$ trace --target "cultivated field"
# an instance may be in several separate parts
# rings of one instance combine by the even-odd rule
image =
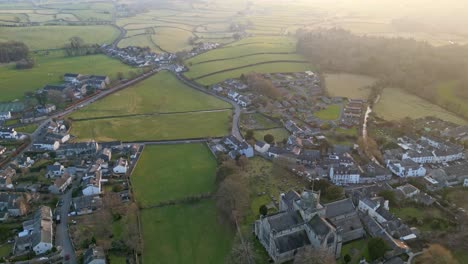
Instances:
[[[95,44],[110,44],[116,39],[120,32],[114,27],[107,25],[98,25],[96,26],[48,26],[26,27],[0,27],[0,41],[4,41],[15,40],[24,42],[32,50],[50,49],[61,48],[67,43],[71,37],[78,36],[82,38],[86,43]]]
[[[449,112],[438,106],[416,96],[408,93],[403,90],[395,88],[385,88],[379,102],[375,105],[374,109],[377,115],[388,120],[397,120],[405,118],[403,117],[418,118],[428,116],[434,116],[449,121],[460,124],[466,124],[466,121]]]
[[[142,114],[159,113],[182,112],[221,109],[227,109],[232,107],[229,104],[216,98],[197,91],[185,85],[176,79],[176,78],[171,72],[163,71],[131,87],[113,94],[79,111],[72,114],[71,118],[84,118],[110,116],[119,116],[131,114]]]
[[[60,52],[52,52],[47,55],[35,55],[36,64],[33,69],[23,70],[17,70],[14,65],[9,65],[0,67],[0,101],[9,101],[22,98],[25,92],[31,92],[41,88],[45,85],[59,83],[63,81],[63,75],[68,72],[87,74],[107,75],[114,81],[118,72],[121,72],[128,76],[130,71],[139,71],[130,67],[117,60],[112,59],[104,55],[94,55],[75,57],[66,57]]]
[[[108,75],[110,78],[115,80],[118,72],[121,72],[128,76],[129,71],[138,71],[126,65],[117,60],[108,57],[104,55],[94,55],[74,57],[64,57],[62,52],[52,52],[47,55],[41,54],[35,56],[36,64],[32,69],[22,70],[16,70],[14,65],[6,65],[0,67],[0,101],[9,101],[22,98],[25,92],[33,91],[41,88],[47,84],[59,83],[63,81],[63,75],[68,72],[75,73],[103,75]]]
[[[333,97],[335,96],[344,97],[352,99],[367,99],[369,95],[370,91],[368,87],[377,81],[373,78],[361,75],[347,74],[341,73],[343,74],[325,74],[325,83],[326,89],[329,95]]]
[[[217,210],[213,201],[202,201],[193,204],[181,205],[176,205],[167,207],[144,210],[141,211],[142,230],[144,243],[143,256],[143,263],[164,263],[183,264],[187,263],[200,264],[214,264],[223,263],[226,256],[230,252],[233,234],[232,231],[217,221]]]
[[[209,193],[215,188],[216,161],[208,148],[205,144],[182,144],[174,145],[146,146],[135,170],[132,175],[132,183],[135,191],[136,199],[140,206],[144,207],[154,205],[163,201],[175,200],[199,194]]]

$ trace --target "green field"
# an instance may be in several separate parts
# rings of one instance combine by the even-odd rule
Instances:
[[[189,38],[194,35],[189,31],[176,28],[167,27],[155,28],[156,34],[152,36],[153,41],[163,49],[169,52],[174,52],[191,49],[191,46],[189,44]]]
[[[230,78],[239,78],[242,74],[253,73],[251,72],[260,73],[277,73],[302,72],[314,69],[309,63],[297,63],[281,62],[279,63],[271,63],[254,66],[245,67],[240,69],[232,70],[202,78],[195,80],[199,83],[203,85],[210,85],[218,83]]]
[[[223,263],[226,256],[230,252],[233,235],[231,231],[217,221],[217,210],[213,201],[202,201],[194,204],[169,206],[161,208],[142,210],[141,215],[143,239],[144,243],[143,256],[143,263],[180,264],[190,263],[197,264],[216,264]]]
[[[340,263],[346,264],[346,263],[343,258],[347,253],[351,256],[351,260],[350,264],[357,264],[363,258],[367,259],[365,260],[370,260],[368,246],[367,247],[368,241],[367,239],[359,239],[343,245],[342,247],[341,254]]]
[[[0,27],[0,41],[7,41],[12,40],[24,42],[32,50],[62,48],[67,43],[71,37],[78,36],[82,38],[86,43],[109,44],[115,40],[119,34],[119,31],[114,27],[107,25],[98,25],[96,26],[47,26],[25,27]]]
[[[262,141],[265,139],[263,139],[265,135],[270,134],[274,136],[276,142],[282,142],[283,140],[288,138],[290,134],[289,133],[286,129],[282,128],[272,128],[274,129],[260,130],[254,130],[254,137],[258,140]]]
[[[318,118],[322,120],[335,120],[339,119],[342,107],[342,105],[336,104],[332,105],[330,105],[326,108],[322,110],[315,112],[314,115]]]
[[[466,118],[468,118],[468,104],[466,99],[461,97],[456,94],[455,89],[458,83],[455,81],[451,81],[449,82],[444,82],[439,84],[436,88],[437,94],[436,99],[438,104],[443,106],[448,109],[452,109]]]
[[[170,72],[163,71],[131,87],[113,94],[79,111],[72,114],[71,118],[82,118],[106,116],[117,116],[131,114],[163,113],[172,112],[197,111],[201,110],[222,109],[231,108],[231,105],[214,97],[205,94],[195,90],[178,81],[176,77]]]
[[[201,54],[186,61],[187,65],[193,64],[194,65],[201,62],[230,58],[235,58],[240,56],[256,54],[257,53],[294,53],[296,49],[296,42],[294,39],[286,37],[253,37],[251,38],[247,38],[233,43],[222,48],[217,49]]]
[[[300,56],[296,54],[264,54],[260,55],[253,55],[245,57],[234,58],[206,63],[201,64],[197,64],[191,67],[189,71],[185,75],[189,78],[193,78],[195,79],[201,76],[212,73],[218,71],[240,67],[244,67],[252,64],[265,62],[284,61],[295,61],[304,62],[304,59]]]
[[[230,109],[217,112],[199,112],[192,113],[144,116],[80,121],[74,121],[72,127],[71,134],[76,135],[79,141],[85,141],[94,139],[98,141],[110,141],[119,140],[128,142],[135,141],[169,140],[194,138],[221,137],[229,134],[228,128],[231,124],[230,120],[232,113]]]
[[[215,185],[216,162],[207,146],[203,144],[182,144],[180,145],[172,145],[146,146],[135,170],[131,176],[137,202],[143,207],[153,205],[163,201],[180,199],[189,196],[210,192],[214,189]]]
[[[133,36],[126,38],[122,39],[118,44],[118,47],[123,48],[130,46],[149,47],[152,51],[157,52],[161,52],[159,48],[157,48],[151,40],[151,35],[150,35],[144,34],[146,35],[141,35]]]
[[[169,205],[164,207],[141,210],[141,216],[143,240],[143,263],[222,263],[230,248],[233,235],[229,228],[219,223],[214,200],[205,200],[186,204]],[[213,192],[215,185],[216,161],[208,148],[205,144],[181,144],[173,145],[146,146],[131,177],[136,200],[143,207],[153,205],[163,201],[175,200],[200,194]]]
[[[156,140],[214,137],[227,135],[232,112],[230,104],[190,88],[179,81],[170,72],[161,72],[156,75],[134,86],[109,96],[71,115],[75,119],[86,119],[100,117],[106,117],[101,119],[83,120],[74,120],[72,128],[72,134],[76,135],[79,140],[85,140],[94,139],[102,141],[122,140],[127,141]],[[125,116],[130,114],[134,116]]]
[[[467,122],[453,114],[436,105],[400,89],[394,88],[385,88],[379,101],[375,106],[374,109],[378,116],[388,120],[398,120],[404,118],[404,117],[417,118],[428,116],[432,116],[440,118],[447,121],[451,121],[458,124],[466,124]]]
[[[64,57],[61,52],[52,52],[47,55],[35,55],[36,63],[33,69],[21,70],[16,70],[13,65],[0,66],[0,101],[9,101],[22,98],[25,92],[33,91],[41,88],[46,84],[63,82],[63,75],[68,72],[75,73],[103,75],[107,75],[112,79],[116,79],[116,75],[119,71],[125,74],[132,70],[136,70],[116,60],[103,55],[94,55],[74,57]]]
[[[370,93],[370,89],[367,88],[377,81],[373,78],[361,75],[347,74],[342,73],[340,74],[325,74],[325,83],[326,89],[329,95],[333,97],[337,96],[342,97],[353,99],[367,99]]]
[[[11,252],[12,248],[11,244],[5,244],[1,246],[0,247],[0,260],[3,257],[7,257]]]

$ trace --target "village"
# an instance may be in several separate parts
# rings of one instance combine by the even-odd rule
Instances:
[[[346,198],[325,203],[321,202],[321,192],[305,187],[301,190],[286,189],[271,200],[274,214],[261,216],[254,224],[253,232],[275,263],[282,263],[293,259],[296,250],[308,245],[319,245],[338,258],[346,244],[367,237],[379,237],[388,245],[385,255],[386,263],[403,263],[414,256],[413,246],[418,248],[418,239],[426,234],[418,228],[428,225],[395,216],[395,204],[410,204],[422,208],[434,208],[447,214],[446,218],[437,219],[436,227],[454,225],[456,217],[467,213],[456,205],[440,206],[448,203],[438,194],[441,189],[468,185],[468,164],[463,146],[456,142],[463,142],[468,136],[468,128],[432,118],[417,120],[411,134],[391,138],[391,147],[380,148],[383,154],[381,161],[370,160],[362,149],[356,135],[342,142],[332,142],[329,130],[360,131],[367,103],[365,99],[331,98],[325,95],[319,76],[312,72],[292,74],[269,74],[262,76],[280,90],[293,91],[304,89],[308,94],[292,93],[289,99],[273,100],[244,81],[229,79],[210,88],[216,93],[237,103],[246,114],[257,113],[276,122],[289,133],[283,141],[268,134],[259,139],[248,128],[257,125],[256,120],[241,123],[241,128],[247,127],[244,139],[239,139],[232,135],[206,141],[215,157],[223,156],[236,160],[242,157],[249,159],[257,156],[282,166],[298,177],[310,183],[325,181],[342,188]],[[49,259],[61,259],[56,246],[57,240],[63,239],[63,232],[70,233],[73,248],[92,260],[106,257],[101,249],[84,246],[91,238],[85,238],[73,226],[93,222],[89,220],[100,211],[110,209],[109,198],[113,207],[122,208],[132,199],[129,178],[144,145],[118,142],[76,142],[70,131],[71,124],[68,120],[54,118],[46,122],[34,132],[34,139],[28,148],[21,149],[22,144],[28,145],[28,134],[17,133],[13,127],[3,126],[0,132],[2,157],[8,161],[0,172],[0,221],[7,223],[22,221],[22,227],[9,230],[5,237],[12,245],[12,259],[20,260],[26,257],[45,256]],[[38,94],[56,91],[79,98],[89,93],[89,89],[103,90],[110,83],[108,77],[67,73],[62,85],[46,85]],[[30,120],[25,112],[20,119],[23,124],[47,119],[57,110],[54,105],[46,104],[37,108]],[[332,118],[321,118],[319,113],[331,106],[338,106],[337,115]],[[9,111],[1,114],[3,123],[14,117]],[[64,219],[71,218],[70,227]],[[16,154],[11,160],[6,157]]]

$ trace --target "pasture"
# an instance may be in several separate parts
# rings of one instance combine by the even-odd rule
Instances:
[[[290,134],[289,133],[286,129],[282,128],[271,128],[273,129],[259,130],[254,130],[254,135],[255,139],[263,141],[264,136],[268,134],[270,134],[274,136],[276,142],[282,142],[283,140],[288,138]]]
[[[209,193],[215,189],[216,161],[209,149],[205,144],[180,144],[178,145],[172,145],[146,146],[131,177],[136,199],[140,206],[144,207],[149,206],[165,201],[172,200],[177,200],[186,197],[200,194]]]
[[[328,105],[325,109],[315,112],[314,115],[315,116],[320,119],[323,120],[336,120],[340,118],[341,113],[342,109],[342,105],[338,104]]]
[[[108,57],[104,55],[94,55],[74,57],[65,57],[62,52],[52,52],[47,55],[41,54],[35,55],[36,65],[31,69],[17,70],[14,65],[5,65],[0,67],[0,101],[9,101],[22,98],[25,92],[30,92],[41,88],[47,84],[59,83],[63,81],[63,75],[68,72],[87,74],[108,75],[110,78],[115,80],[118,72],[122,72],[127,76],[129,71],[133,71],[133,69],[117,60]]]
[[[325,74],[325,86],[326,90],[330,96],[335,97],[345,97],[351,99],[367,99],[370,93],[370,89],[368,87],[375,83],[376,81],[375,79],[367,76],[350,74],[340,73],[338,74]]]
[[[185,50],[189,50],[192,48],[189,44],[189,38],[193,36],[190,30],[183,30],[178,28],[172,27],[159,27],[155,29],[155,34],[151,36],[154,42],[164,50],[168,52],[175,52]]]
[[[185,74],[187,78],[196,79],[202,76],[212,73],[216,71],[228,70],[233,68],[244,67],[257,63],[264,63],[280,61],[290,61],[305,62],[305,60],[300,56],[296,54],[262,54],[258,55],[254,55],[235,58],[225,59],[211,62],[207,63],[197,64],[191,67],[189,71]]]
[[[200,264],[214,264],[223,263],[226,256],[230,251],[233,237],[233,233],[229,228],[218,222],[217,211],[214,201],[211,200],[182,205],[176,205],[159,208],[141,210],[142,229],[144,245],[143,252],[143,263],[163,263],[183,264],[187,263]]]
[[[272,62],[270,63],[262,64],[254,66],[249,66],[238,69],[228,70],[205,77],[197,79],[196,78],[196,82],[203,85],[210,85],[218,83],[231,78],[239,78],[242,74],[253,73],[251,72],[260,73],[285,73],[302,72],[314,69],[312,65],[308,63],[277,62]]]
[[[458,96],[456,90],[456,86],[459,84],[455,81],[445,82],[441,83],[436,86],[436,96],[437,104],[441,105],[448,109],[452,109],[466,118],[468,118],[468,105],[465,98]]]
[[[116,116],[132,114],[141,114],[194,111],[232,108],[229,104],[216,98],[200,92],[193,89],[180,82],[173,74],[167,71],[163,71],[131,87],[113,94],[72,114],[71,118],[84,118],[108,116]]]
[[[229,133],[228,129],[231,124],[232,110],[222,110],[215,112],[201,112],[174,114],[156,115],[150,115],[131,117],[100,119],[94,120],[74,121],[72,127],[71,134],[76,135],[78,141],[85,141],[94,139],[98,141],[112,141],[119,140],[127,142],[138,141],[170,140],[194,138],[219,137],[225,136]]]
[[[373,109],[378,116],[388,120],[399,120],[408,117],[415,119],[427,116],[432,116],[436,117],[459,124],[466,124],[466,121],[440,107],[421,98],[411,94],[401,89],[395,88],[385,88],[380,99]]]
[[[67,43],[71,37],[78,36],[82,38],[86,43],[95,44],[110,44],[118,37],[119,31],[114,27],[107,25],[97,25],[93,26],[47,26],[25,27],[0,27],[0,41],[7,41],[12,40],[24,42],[32,50],[52,49],[61,48]]]

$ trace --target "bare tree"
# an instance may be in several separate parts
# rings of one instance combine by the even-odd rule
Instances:
[[[216,195],[216,204],[218,209],[222,214],[230,219],[234,224],[237,219],[241,219],[245,214],[248,210],[250,202],[249,201],[249,196],[248,187],[240,174],[231,175],[221,182]]]
[[[455,259],[450,251],[446,248],[439,244],[433,244],[429,246],[429,247],[420,257],[416,258],[416,264],[430,263],[437,264],[453,264],[458,263]]]
[[[243,243],[239,242],[235,244],[231,250],[231,252],[226,261],[227,264],[240,264],[253,263],[253,259],[254,253],[252,242],[246,241]]]

